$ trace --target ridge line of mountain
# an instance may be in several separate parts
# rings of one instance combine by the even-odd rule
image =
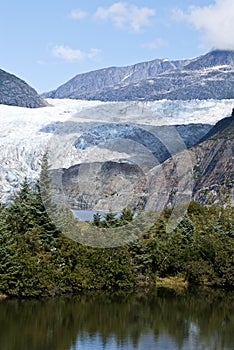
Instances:
[[[177,60],[157,59],[123,67],[108,67],[77,75],[54,90],[41,95],[44,97],[51,98],[66,98],[90,100],[113,101],[120,101],[141,100],[139,101],[166,99],[177,100],[206,99],[215,98],[219,99],[234,98],[234,51],[230,50],[214,50],[201,56],[190,59]]]

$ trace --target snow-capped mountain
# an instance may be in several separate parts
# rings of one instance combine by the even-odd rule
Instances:
[[[131,102],[121,103],[106,103],[98,101],[61,100],[47,99],[48,106],[40,109],[32,109],[1,105],[0,110],[1,129],[0,134],[0,194],[3,200],[10,199],[25,177],[33,181],[39,176],[41,157],[45,150],[49,148],[51,159],[52,169],[67,168],[82,163],[114,161],[137,162],[143,170],[150,166],[151,161],[155,162],[155,156],[150,148],[155,144],[155,137],[172,153],[180,150],[181,145],[186,148],[186,142],[189,147],[195,143],[209,131],[209,127],[230,114],[234,104],[234,100],[182,101]],[[168,131],[179,140],[178,144],[169,136]],[[98,131],[100,139],[94,138]],[[86,141],[86,147],[82,146],[82,141]],[[115,142],[120,140],[117,148]],[[180,125],[173,129],[172,125]],[[171,127],[166,129],[165,126]]]
[[[112,67],[77,75],[73,78],[55,90],[44,94],[46,98],[66,98],[90,100],[115,101],[152,101],[164,99],[176,100],[209,99],[229,99],[234,98],[234,51],[224,50],[215,50],[196,58],[185,60],[170,61],[166,59],[158,59],[125,67]]]

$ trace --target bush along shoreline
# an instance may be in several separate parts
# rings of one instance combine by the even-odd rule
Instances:
[[[165,209],[157,220],[148,231],[143,233],[140,239],[126,245],[115,248],[93,248],[78,243],[65,236],[51,221],[44,207],[39,186],[33,189],[25,179],[20,190],[9,205],[0,204],[0,294],[5,296],[32,297],[50,296],[79,293],[84,290],[112,290],[132,288],[139,286],[177,284],[186,285],[205,285],[226,288],[234,288],[234,207],[206,207],[191,201],[185,216],[175,230],[169,234],[166,230],[166,225],[171,213],[171,209]],[[96,215],[92,224],[102,228],[120,226],[124,231],[126,222],[134,220],[133,215],[130,209],[126,208],[117,219],[113,213],[108,213],[102,220]]]

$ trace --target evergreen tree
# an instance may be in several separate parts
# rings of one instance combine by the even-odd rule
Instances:
[[[109,210],[109,212],[104,215],[103,226],[104,227],[109,228],[118,226],[117,225],[117,223],[116,214],[111,211],[113,210]]]
[[[93,222],[94,226],[101,227],[102,227],[101,214],[97,212],[97,214],[96,212],[93,216]]]
[[[118,220],[120,226],[125,225],[132,221],[134,216],[134,214],[131,209],[130,207],[127,207],[123,209],[120,216]]]

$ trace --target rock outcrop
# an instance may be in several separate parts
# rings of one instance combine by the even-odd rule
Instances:
[[[0,70],[0,104],[23,107],[35,108],[39,107],[43,107],[47,105],[46,101],[31,87],[24,81],[13,75],[3,70]]]
[[[155,163],[152,158],[147,160],[147,151],[144,160],[140,156],[140,147],[138,153],[140,158],[134,157],[134,163],[131,163],[131,158],[117,161],[86,163],[76,165],[62,171],[63,190],[69,200],[70,205],[78,209],[103,210],[111,209],[118,211],[129,205],[135,209],[159,209],[179,203],[194,200],[205,205],[218,204],[226,205],[234,203],[233,193],[234,177],[234,144],[233,140],[234,130],[234,111],[231,117],[224,119],[216,124],[209,132],[210,137],[190,149],[185,148],[180,152],[171,154],[172,157],[164,161],[159,159]],[[98,141],[89,134],[87,138],[82,140],[91,144]],[[150,142],[149,146],[155,146],[155,143]],[[149,149],[156,158],[156,153]],[[77,145],[81,144],[79,138]]]
[[[218,123],[209,132],[210,136],[208,139],[192,149],[192,154],[194,166],[194,191],[193,195],[195,200],[202,204],[214,204],[221,203],[234,205],[234,124],[234,112],[232,112],[232,116],[223,120]]]

